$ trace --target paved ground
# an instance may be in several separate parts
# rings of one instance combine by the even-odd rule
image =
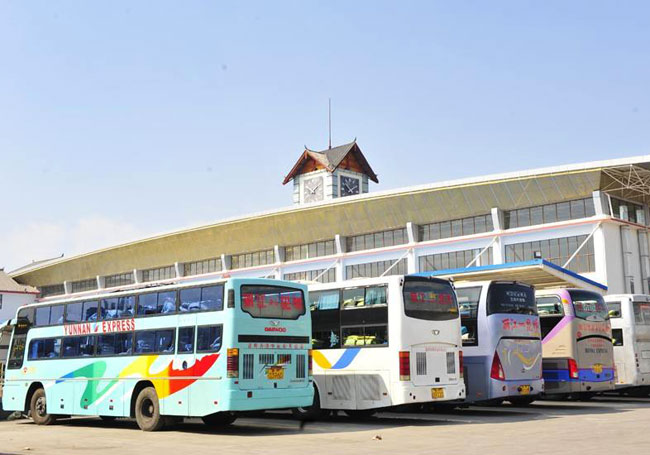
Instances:
[[[477,455],[500,454],[585,453],[591,450],[601,453],[646,453],[650,444],[650,399],[624,399],[606,397],[587,402],[543,402],[527,407],[470,408],[443,413],[416,414],[406,413],[383,413],[369,420],[353,420],[343,416],[308,424],[303,429],[285,413],[275,413],[262,417],[240,418],[232,427],[217,431],[210,431],[198,421],[190,421],[160,433],[143,433],[132,421],[124,420],[108,423],[92,418],[76,418],[48,427],[39,427],[26,420],[0,423],[0,455],[21,453],[40,454],[165,454],[185,455],[206,453],[227,454],[315,454],[326,453],[330,455],[349,454],[468,454]]]

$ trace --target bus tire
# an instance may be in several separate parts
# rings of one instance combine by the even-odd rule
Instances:
[[[225,427],[230,425],[236,420],[237,416],[231,412],[225,411],[223,412],[219,412],[202,417],[203,422],[208,426],[213,427]]]
[[[533,403],[536,399],[536,397],[512,397],[508,399],[511,405],[516,406],[522,406],[520,407],[528,406]]]
[[[320,398],[318,390],[315,386],[314,389],[314,397],[313,402],[311,406],[305,407],[293,408],[292,412],[295,418],[302,421],[310,421],[317,420],[323,418],[327,416],[328,412],[322,409],[320,403]]]
[[[146,387],[138,394],[135,405],[135,415],[137,423],[140,429],[144,431],[159,431],[164,427],[166,422],[164,417],[160,413],[160,407],[158,398],[154,387]]]
[[[344,410],[345,414],[352,418],[359,419],[366,419],[371,417],[378,412],[374,409],[367,409],[365,410]]]
[[[56,420],[55,416],[47,413],[46,400],[46,396],[45,392],[43,388],[38,388],[33,394],[30,401],[30,412],[32,420],[38,425],[48,425],[52,424]]]

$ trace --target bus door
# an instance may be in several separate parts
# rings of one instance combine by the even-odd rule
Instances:
[[[178,375],[184,378],[192,375],[192,368],[196,361],[196,344],[197,328],[196,330],[197,316],[194,314],[182,314],[178,316],[178,325],[176,337],[176,355],[173,360],[172,371],[178,372]],[[170,380],[170,388],[179,390],[173,394],[173,399],[167,400],[164,405],[164,413],[171,415],[190,415],[190,390],[196,390],[191,387],[177,387],[179,384],[173,383],[182,381],[184,379]]]
[[[633,302],[635,331],[635,344],[634,349],[640,373],[650,374],[650,302]]]
[[[11,336],[12,332],[12,328],[8,322],[0,326],[0,410],[1,406],[2,393],[4,384],[6,367],[6,363],[8,356],[8,350]]]

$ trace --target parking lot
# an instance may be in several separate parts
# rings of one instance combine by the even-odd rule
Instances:
[[[346,454],[384,453],[529,454],[554,453],[560,450],[585,452],[593,449],[601,453],[624,453],[628,450],[645,451],[650,441],[650,399],[627,399],[615,397],[600,397],[588,402],[539,402],[527,407],[473,407],[441,413],[381,413],[367,420],[354,420],[342,415],[318,422],[308,423],[303,428],[286,413],[279,412],[241,418],[232,426],[218,431],[210,430],[199,421],[188,421],[159,433],[143,433],[130,419],[107,423],[95,418],[78,418],[66,420],[49,427],[38,427],[29,420],[0,422],[0,454],[23,453],[61,454],[80,453],[108,454],[217,453],[239,454],[260,453],[268,454],[317,453]]]

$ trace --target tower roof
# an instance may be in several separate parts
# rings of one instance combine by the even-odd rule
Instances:
[[[318,151],[312,150],[306,147],[303,153],[284,180],[283,184],[287,183],[303,172],[301,172],[304,166],[310,159],[319,164],[330,172],[334,172],[349,154],[353,154],[357,160],[365,174],[374,182],[378,184],[378,178],[370,166],[355,140],[353,142],[322,151]]]

